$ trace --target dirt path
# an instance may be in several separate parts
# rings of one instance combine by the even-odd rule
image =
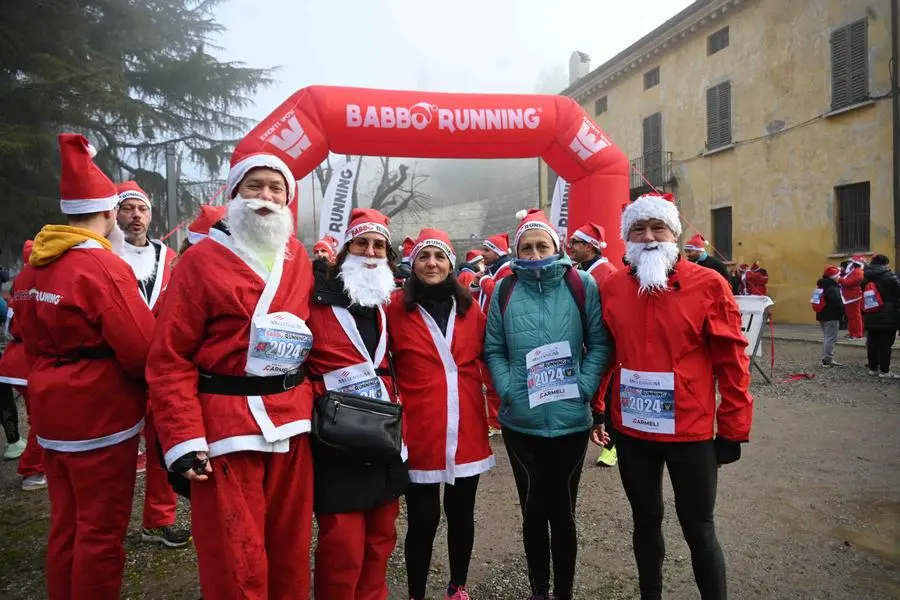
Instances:
[[[731,599],[825,599],[870,600],[900,598],[900,382],[869,379],[862,368],[863,351],[841,347],[839,359],[851,366],[829,371],[813,368],[819,347],[810,344],[783,342],[777,348],[778,365],[773,386],[754,385],[756,405],[753,439],[739,462],[721,469],[716,522],[726,555]],[[578,511],[580,547],[576,597],[620,599],[637,597],[636,576],[630,541],[630,512],[616,470],[593,466],[596,451],[591,448],[582,481]],[[502,440],[493,442],[499,467],[483,477],[478,499],[476,544],[470,575],[472,598],[505,600],[526,597],[527,588],[517,500]],[[3,463],[0,474],[0,598],[33,599],[45,597],[42,568],[49,510],[45,492],[21,493],[13,463]],[[140,476],[133,523],[126,545],[129,554],[123,599],[199,599],[194,550],[166,551],[152,549],[136,540],[143,494]],[[667,483],[665,530],[667,543],[665,598],[696,599],[688,549],[681,538]],[[433,598],[441,598],[448,571],[441,526],[429,586]],[[391,599],[406,598],[401,543],[406,524],[399,523],[400,545],[391,560]],[[780,384],[786,372],[815,372],[814,380]],[[180,506],[180,518],[186,518],[187,506]]]

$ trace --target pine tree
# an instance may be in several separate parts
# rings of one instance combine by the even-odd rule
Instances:
[[[254,124],[236,113],[251,102],[253,93],[272,82],[273,69],[250,69],[239,63],[221,61],[207,51],[212,37],[223,30],[211,14],[218,0],[4,0],[0,32],[0,215],[0,246],[19,245],[43,223],[60,219],[58,208],[58,151],[55,135],[64,130],[82,132],[98,147],[97,163],[114,179],[136,179],[160,205],[165,197],[165,152],[167,144],[175,144],[176,152],[187,162],[181,172],[216,174],[227,160],[235,142]],[[185,181],[179,187],[183,215],[205,198],[215,184]]]

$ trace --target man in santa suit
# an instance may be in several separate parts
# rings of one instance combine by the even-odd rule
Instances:
[[[478,300],[475,294],[478,290],[477,284],[486,273],[483,254],[479,249],[474,249],[467,252],[466,257],[466,262],[460,267],[457,279],[459,283],[473,294],[473,299],[477,302]]]
[[[313,249],[313,260],[323,260],[330,264],[334,263],[337,251],[337,240],[328,234],[315,243]]]
[[[411,275],[410,264],[410,254],[415,243],[415,242],[412,238],[406,237],[400,246],[401,256],[400,262],[397,266],[395,276],[395,282],[398,287],[402,287],[406,280]]]
[[[754,262],[751,266],[741,265],[743,294],[749,295],[767,296],[767,290],[768,274],[766,270],[761,268],[758,262]]]
[[[301,370],[313,341],[307,325],[312,274],[309,256],[293,234],[293,217],[288,204],[294,200],[296,187],[291,171],[283,161],[271,154],[244,150],[251,143],[245,139],[234,153],[226,185],[228,204],[227,228],[210,228],[208,237],[180,257],[166,292],[148,361],[147,376],[156,423],[167,467],[191,480],[192,523],[203,595],[208,598],[289,599],[309,597],[309,548],[311,539],[312,471],[309,443],[312,391]]]
[[[398,402],[396,385],[392,376],[388,357],[387,320],[384,308],[394,290],[392,269],[396,256],[391,244],[387,217],[374,209],[353,209],[344,244],[333,266],[317,264],[309,326],[316,341],[306,365],[317,398],[329,391],[353,393],[392,402]],[[318,532],[315,562],[315,597],[333,600],[381,600],[387,597],[387,563],[396,543],[395,521],[399,513],[399,497],[408,485],[408,472],[402,455],[376,460],[356,460],[321,444],[313,443],[315,504]]]
[[[862,304],[861,300],[863,292],[862,287],[865,262],[861,256],[854,256],[844,268],[839,281],[841,294],[843,299],[848,329],[847,339],[862,339],[864,331],[861,308]]]
[[[610,275],[601,290],[603,317],[615,343],[616,357],[612,385],[612,424],[616,431],[620,476],[633,513],[633,542],[642,599],[659,599],[662,594],[662,567],[665,551],[661,530],[663,513],[662,484],[663,465],[669,469],[679,521],[691,554],[695,579],[703,600],[724,600],[726,596],[725,559],[715,533],[714,520],[718,466],[739,460],[742,444],[749,440],[753,409],[749,390],[749,365],[739,309],[726,281],[712,271],[681,258],[676,240],[681,232],[679,213],[670,195],[643,195],[623,210],[621,231],[631,268]],[[604,427],[598,424],[591,437],[598,444]],[[717,407],[716,382],[721,399]]]
[[[30,363],[20,335],[15,331],[13,307],[9,307],[4,326],[4,334],[8,342],[6,348],[0,357],[0,383],[10,386],[10,392],[13,388],[24,398],[27,415],[31,413],[29,397],[27,390],[27,382]],[[17,472],[22,479],[22,489],[27,492],[47,488],[46,477],[42,463],[43,452],[36,439],[35,430],[31,425],[24,449],[19,457]],[[28,264],[34,241],[27,240],[23,248],[23,264]],[[23,290],[17,285],[18,278],[13,280],[10,292],[11,298]]]
[[[131,267],[138,281],[139,291],[152,312],[163,289],[167,286],[175,253],[160,241],[148,239],[148,230],[153,217],[150,198],[134,180],[117,184],[119,199],[117,223],[124,235],[125,241],[120,255]],[[139,471],[142,462],[146,464],[145,497],[141,535],[142,540],[173,548],[184,546],[191,540],[190,531],[175,527],[177,502],[177,496],[168,482],[165,467],[161,465],[157,448],[158,442],[151,409],[148,405],[148,411],[144,432],[147,453],[139,458]]]
[[[46,570],[49,599],[118,599],[125,559],[123,542],[131,513],[139,435],[144,423],[146,392],[143,379],[148,349],[155,324],[146,302],[140,297],[133,270],[113,252],[109,237],[116,231],[116,207],[119,201],[116,187],[92,161],[93,150],[82,135],[60,134],[59,139],[62,160],[61,209],[68,216],[69,226],[46,225],[36,237],[29,262],[16,281],[21,291],[14,297],[15,326],[29,357],[28,388],[32,426],[43,450],[51,508]]]
[[[713,270],[719,273],[730,283],[731,279],[727,269],[723,263],[708,253],[706,249],[708,243],[699,232],[689,239],[683,246],[684,254],[687,259],[699,265]]]
[[[603,249],[607,246],[605,239],[605,228],[594,223],[589,222],[577,230],[570,238],[567,245],[569,254],[573,261],[578,264],[578,268],[585,271],[591,275],[597,284],[598,290],[608,277],[618,269],[602,256]],[[602,447],[596,463],[601,466],[612,467],[616,465],[617,459],[614,431],[611,430],[609,439]],[[605,400],[609,397],[610,372],[607,372],[601,380],[598,388],[597,395]],[[610,429],[610,416],[606,414],[606,424],[609,431]]]

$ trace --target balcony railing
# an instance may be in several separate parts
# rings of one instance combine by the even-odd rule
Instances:
[[[672,168],[672,152],[664,151],[655,151],[631,160],[631,169],[630,186],[632,190],[649,187],[648,183],[657,188],[662,188],[671,183],[674,179]]]

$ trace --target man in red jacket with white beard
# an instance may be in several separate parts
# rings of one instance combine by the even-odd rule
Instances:
[[[269,153],[234,154],[227,181],[229,232],[216,228],[180,258],[166,292],[148,361],[147,376],[159,436],[167,467],[191,480],[192,521],[203,595],[207,598],[283,599],[308,598],[310,583],[309,558],[312,506],[312,470],[309,443],[312,391],[301,370],[313,341],[307,325],[312,272],[306,251],[293,235],[293,216],[288,206],[295,194],[294,176],[284,162]]]
[[[682,230],[679,215],[671,196],[644,195],[623,209],[621,233],[631,268],[611,274],[601,289],[604,320],[615,342],[617,361],[612,380],[612,425],[616,429],[620,475],[633,512],[635,552],[642,600],[661,599],[664,546],[661,530],[663,512],[662,491],[662,469],[665,464],[671,478],[679,521],[690,549],[695,578],[703,600],[724,600],[726,596],[725,558],[716,537],[713,516],[716,496],[717,466],[736,461],[740,456],[740,444],[749,440],[753,406],[749,391],[749,365],[739,311],[727,282],[715,272],[680,257],[677,240]],[[596,426],[593,437],[596,444],[602,440],[603,425]],[[717,410],[716,382],[722,398]]]

